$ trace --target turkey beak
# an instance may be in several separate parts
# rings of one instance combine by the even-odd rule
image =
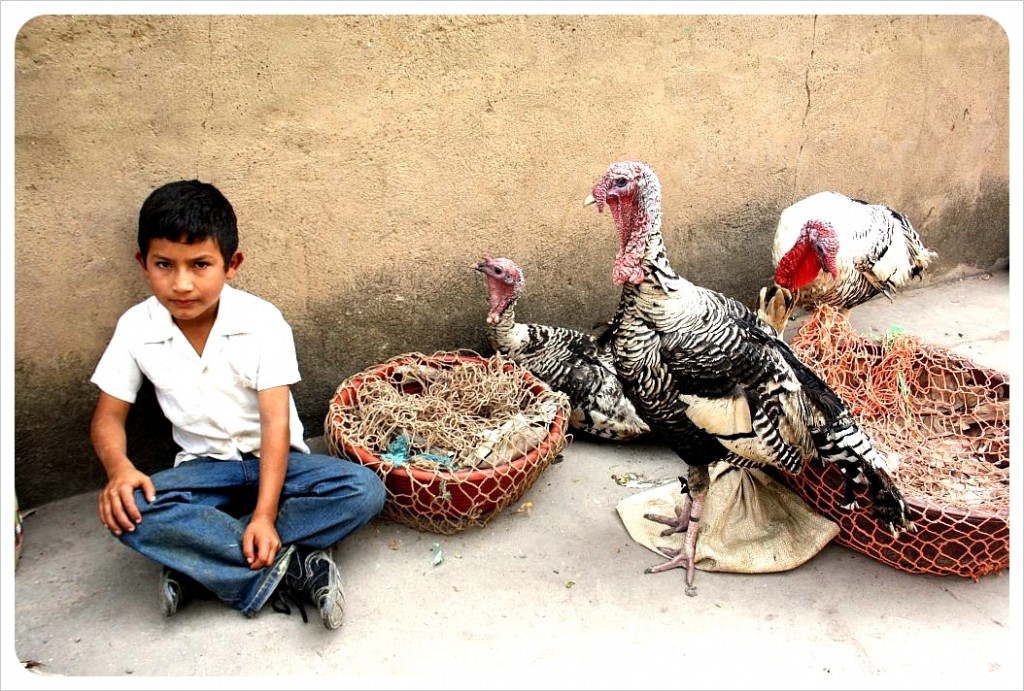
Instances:
[[[833,260],[830,256],[825,244],[819,240],[814,241],[814,249],[821,267],[831,275],[833,279],[838,280],[838,271]]]
[[[596,203],[596,200],[592,194],[591,194],[584,200],[583,204],[585,207],[593,204]]]
[[[834,260],[832,257],[826,255],[821,258],[821,266],[831,275],[834,280],[839,280],[838,270]]]
[[[473,268],[478,271],[483,272],[481,273],[486,273],[486,269],[487,265],[485,262],[480,262],[474,267]]]

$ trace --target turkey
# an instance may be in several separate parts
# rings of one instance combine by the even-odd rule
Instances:
[[[475,267],[487,277],[490,308],[486,320],[488,341],[494,350],[526,369],[553,388],[566,394],[571,404],[570,423],[576,429],[609,440],[626,441],[648,433],[650,429],[637,415],[633,405],[625,397],[613,367],[609,350],[598,351],[596,340],[591,335],[563,327],[515,322],[514,306],[525,287],[524,271],[512,259],[487,257]]]
[[[744,305],[717,292],[695,285],[677,274],[670,265],[661,231],[661,187],[656,175],[645,163],[625,161],[612,164],[596,183],[584,204],[596,203],[600,212],[607,206],[617,228],[619,245],[612,274],[613,283],[623,286],[620,301],[607,334],[619,379],[640,416],[688,466],[686,495],[681,512],[676,517],[646,516],[669,527],[662,535],[686,531],[683,548],[666,563],[647,569],[648,573],[686,566],[687,594],[692,595],[699,522],[709,482],[708,465],[721,459],[742,467],[769,467],[797,475],[811,457],[835,466],[845,475],[843,508],[858,509],[855,492],[866,484],[875,517],[896,534],[901,530],[915,530],[901,493],[888,473],[887,460],[857,425],[844,402]]]
[[[837,192],[825,191],[807,197],[782,210],[774,239],[772,257],[775,268],[774,283],[793,292],[795,305],[809,311],[818,305],[827,304],[839,308],[845,315],[852,308],[881,294],[892,300],[898,291],[912,278],[919,278],[936,256],[935,252],[924,247],[918,234],[905,217],[886,206],[850,198]],[[781,332],[789,316],[787,312],[782,322],[773,324]]]

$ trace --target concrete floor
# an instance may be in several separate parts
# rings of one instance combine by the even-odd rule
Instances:
[[[378,519],[334,551],[346,585],[348,614],[337,632],[266,609],[251,621],[215,601],[193,601],[171,619],[162,618],[157,598],[158,567],[114,540],[98,524],[93,493],[41,506],[24,520],[24,547],[15,578],[13,636],[4,646],[3,688],[191,688],[276,688],[537,688],[1022,689],[1020,565],[979,579],[907,574],[833,543],[801,567],[784,573],[751,575],[697,572],[698,597],[685,597],[682,570],[645,576],[644,570],[660,558],[631,540],[614,509],[620,499],[643,490],[619,485],[612,476],[627,474],[672,482],[683,466],[669,450],[648,441],[621,445],[575,440],[523,497],[534,505],[529,513],[506,510],[488,525],[444,537]],[[1010,280],[1006,272],[988,278],[974,277],[908,291],[893,306],[883,301],[857,308],[853,321],[862,331],[883,332],[894,323],[994,368],[1019,375],[1020,343],[1010,343]],[[446,558],[434,566],[435,543]]]

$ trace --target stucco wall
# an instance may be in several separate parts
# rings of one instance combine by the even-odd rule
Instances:
[[[509,255],[524,265],[529,283],[518,316],[585,329],[610,315],[619,296],[609,280],[616,240],[610,218],[580,204],[610,162],[625,158],[646,160],[662,177],[668,250],[678,272],[748,302],[770,275],[770,242],[779,210],[802,196],[827,188],[888,204],[907,215],[940,258],[929,280],[1007,265],[1009,254],[1009,45],[1001,25],[981,16],[39,16],[22,26],[15,43],[15,381],[16,487],[23,507],[100,487],[105,478],[88,442],[88,423],[96,394],[88,379],[120,313],[148,294],[133,254],[138,207],[152,188],[172,179],[199,177],[220,187],[236,206],[246,261],[234,285],[274,300],[294,327],[304,380],[294,390],[308,436],[321,433],[328,400],[344,377],[397,353],[462,348],[487,352],[482,330],[486,301],[483,278],[469,268],[484,255]],[[166,423],[145,396],[132,417],[133,453],[146,471],[168,465],[172,454]]]

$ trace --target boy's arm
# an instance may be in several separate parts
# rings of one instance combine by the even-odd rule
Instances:
[[[243,535],[243,553],[253,569],[271,565],[282,544],[275,527],[280,496],[286,474],[290,447],[290,386],[283,385],[259,391],[258,395],[261,429],[260,454],[260,479],[256,505],[249,523]]]
[[[101,522],[117,536],[126,530],[132,532],[143,519],[134,499],[134,492],[138,487],[142,489],[148,501],[155,500],[155,488],[149,476],[139,471],[127,456],[127,443],[125,425],[131,404],[101,391],[91,423],[90,436],[95,451],[107,474],[108,483],[100,493],[98,511]]]

